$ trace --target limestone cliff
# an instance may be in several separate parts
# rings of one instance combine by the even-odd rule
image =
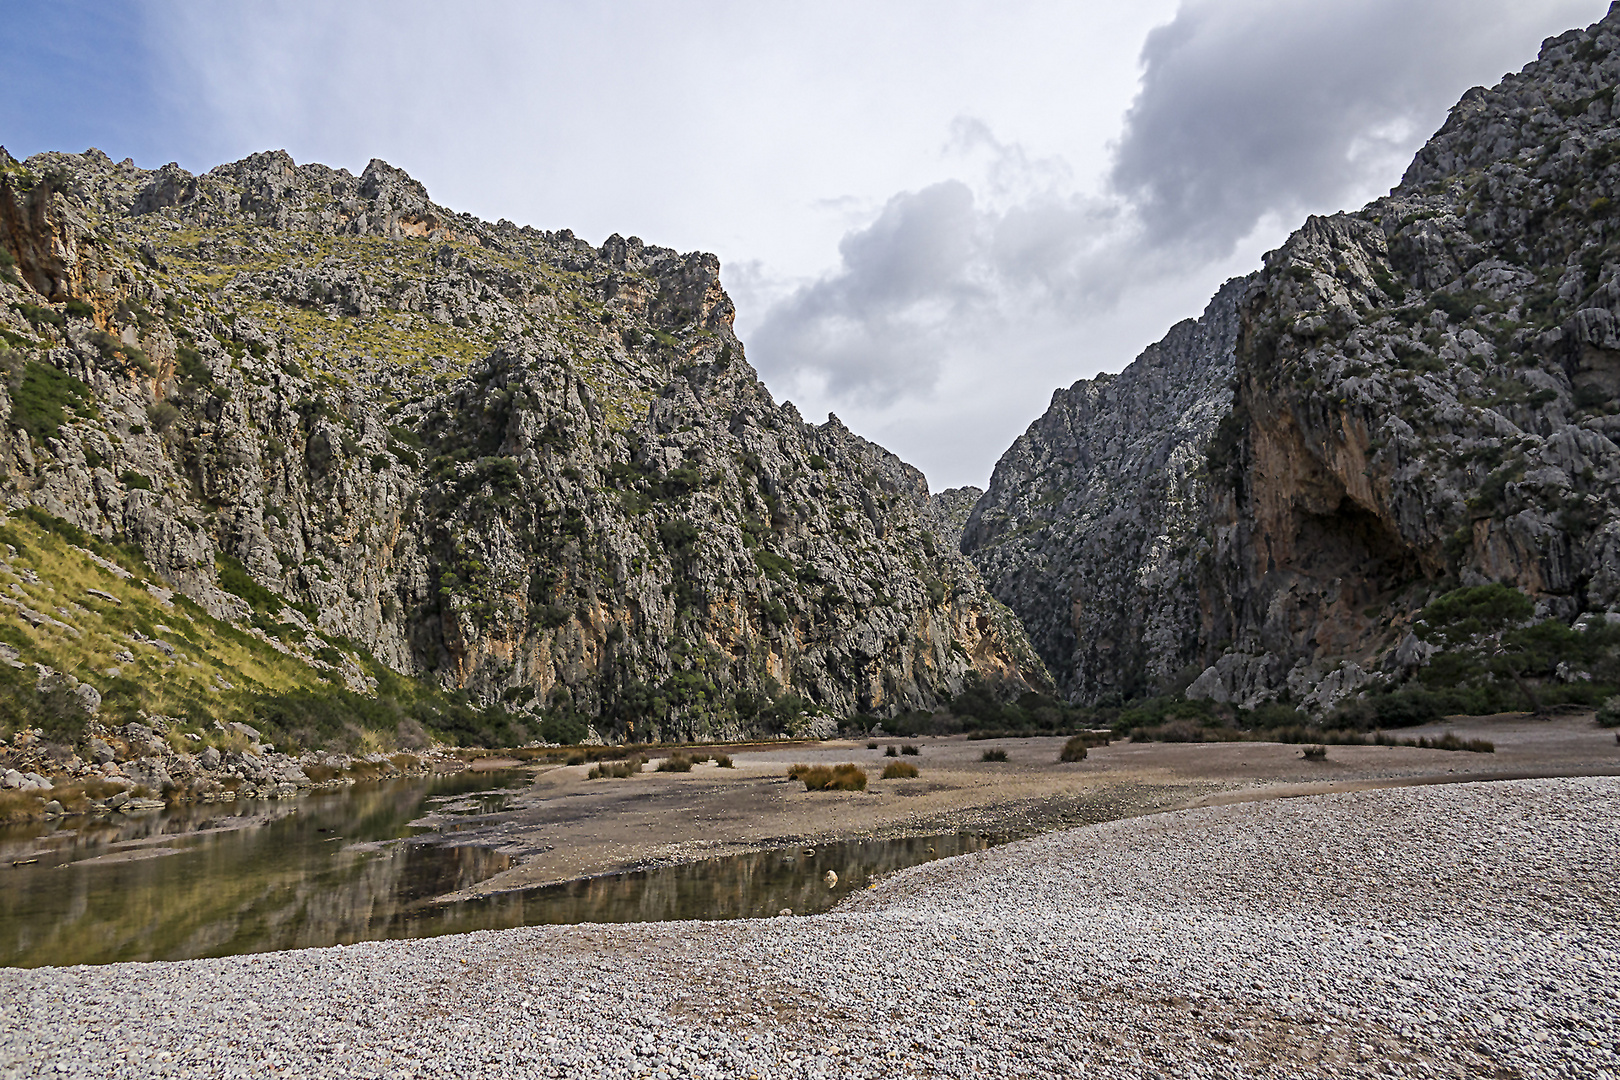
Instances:
[[[99,538],[130,543],[160,576],[217,618],[270,629],[305,612],[321,636],[368,651],[389,668],[522,711],[572,709],[607,735],[709,736],[806,723],[800,716],[929,707],[957,689],[970,671],[1044,686],[1044,674],[1015,620],[990,597],[969,562],[933,542],[931,501],[923,475],[833,421],[815,427],[772,398],[746,361],[716,259],[611,236],[599,249],[571,235],[478,220],[434,204],[417,181],[378,160],[359,176],[265,152],[196,177],[172,165],[150,172],[95,152],[0,159],[0,325],[10,377],[0,399],[0,483],[11,506],[35,505]]]
[[[1199,319],[1181,322],[1119,375],[1101,375],[1054,393],[1051,406],[998,461],[989,488],[972,511],[960,541],[998,596],[1019,614],[1061,689],[1088,702],[1111,695],[1134,697],[1199,658],[1198,568],[1210,552],[1205,516],[1204,448],[1230,406],[1238,303],[1250,280],[1236,279],[1222,288]]]
[[[1248,281],[1229,284],[1198,323],[1182,325],[1117,378],[1103,377],[1055,395],[1053,407],[1005,456],[963,539],[995,591],[1020,614],[1064,689],[1083,699],[1165,685],[1187,663],[1204,670],[1188,693],[1246,704],[1287,698],[1318,710],[1372,682],[1398,680],[1424,662],[1428,649],[1410,633],[1415,613],[1446,588],[1501,581],[1530,595],[1540,615],[1569,623],[1620,611],[1620,164],[1620,12],[1548,41],[1536,61],[1492,89],[1471,89],[1390,194],[1358,212],[1308,220]],[[1168,362],[1182,377],[1154,383]]]

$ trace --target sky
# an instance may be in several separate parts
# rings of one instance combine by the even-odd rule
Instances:
[[[676,0],[466,0],[462,3],[203,0],[0,0],[0,142],[15,155],[93,147],[152,169],[172,160],[196,172],[270,148],[358,173],[375,156],[409,171],[446,207],[603,241],[612,233],[719,255],[748,357],[773,393],[818,423],[829,413],[925,470],[933,488],[986,483],[997,457],[1047,406],[1054,389],[1122,367],[1181,318],[1196,317],[1224,279],[1248,272],[1310,214],[1353,209],[1386,192],[1462,92],[1528,64],[1543,38],[1602,18],[1608,0],[1167,0],[965,3],[954,0],[819,0],[814,4]]]

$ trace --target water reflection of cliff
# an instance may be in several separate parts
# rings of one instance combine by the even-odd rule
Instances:
[[[376,848],[371,843],[401,837],[429,795],[489,788],[491,777],[464,776],[361,786],[284,803],[184,808],[135,818],[80,822],[45,836],[37,828],[0,837],[0,851],[38,851],[39,863],[7,870],[0,893],[0,963],[23,966],[182,958],[333,944],[383,936],[412,905],[481,880],[510,865],[507,857],[484,849],[443,847],[405,841]]]
[[[491,777],[461,776],[356,787],[289,802],[183,808],[129,819],[81,820],[61,829],[0,830],[0,853],[38,852],[39,863],[0,872],[0,964],[26,966],[201,957],[552,923],[651,921],[771,916],[786,907],[799,915],[823,911],[878,876],[937,857],[983,849],[990,840],[970,835],[826,845],[756,853],[575,882],[451,905],[433,904],[433,898],[483,881],[511,864],[506,856],[483,848],[401,840],[429,798],[489,789]],[[829,869],[837,874],[836,888],[825,884]]]
[[[678,919],[723,919],[774,916],[786,907],[796,914],[821,913],[877,877],[936,858],[983,850],[994,842],[989,837],[961,835],[847,843],[745,854],[639,872],[594,878],[431,909],[418,909],[399,936],[415,936],[526,925],[596,922],[660,921]],[[829,889],[824,876],[829,869],[838,873],[838,886]]]

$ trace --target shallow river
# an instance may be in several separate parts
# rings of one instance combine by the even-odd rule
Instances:
[[[496,812],[527,775],[461,774],[360,785],[287,800],[189,806],[125,816],[65,818],[53,824],[0,829],[0,965],[28,967],[140,960],[170,960],[553,923],[721,919],[824,911],[874,877],[931,859],[986,848],[990,838],[964,835],[826,845],[739,855],[647,871],[600,877],[451,904],[434,903],[435,898],[475,884],[512,865],[505,854],[444,841],[447,836],[410,826],[429,811],[474,814]],[[839,875],[835,889],[823,883],[827,869]]]

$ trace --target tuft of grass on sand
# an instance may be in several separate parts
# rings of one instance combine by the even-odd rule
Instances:
[[[908,762],[901,762],[897,761],[887,764],[881,775],[881,779],[908,779],[915,778],[920,774],[917,766]]]
[[[991,749],[983,751],[981,755],[981,761],[986,762],[1005,762],[1009,761],[1007,753],[1004,749]]]
[[[865,790],[868,778],[866,772],[851,762],[832,767],[797,764],[789,769],[788,778],[802,780],[807,791],[836,790],[858,791]]]
[[[587,779],[623,779],[638,775],[647,760],[641,755],[637,754],[620,761],[601,762],[593,766],[587,775]]]

